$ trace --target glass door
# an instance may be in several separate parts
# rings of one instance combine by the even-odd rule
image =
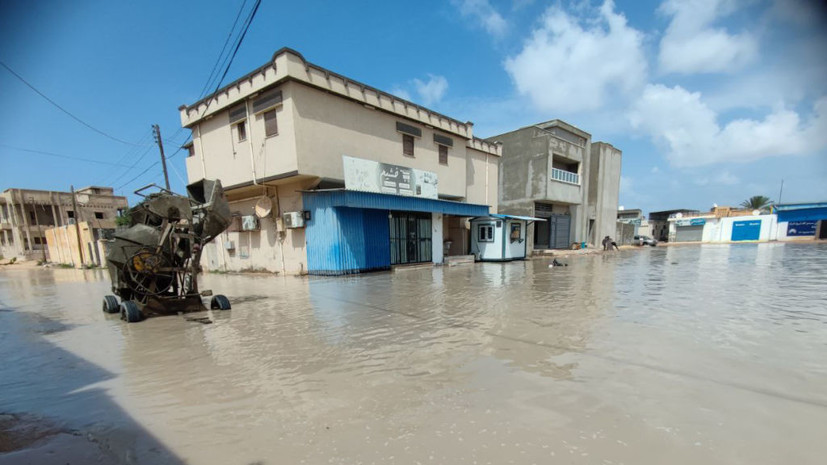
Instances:
[[[428,262],[432,261],[432,226],[431,215],[427,213],[399,212],[391,212],[389,221],[391,262],[392,265],[400,264]]]

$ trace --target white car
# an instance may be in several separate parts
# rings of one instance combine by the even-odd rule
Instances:
[[[637,235],[633,237],[633,244],[638,246],[649,245],[653,247],[657,245],[658,241],[655,239],[648,236],[642,235]]]

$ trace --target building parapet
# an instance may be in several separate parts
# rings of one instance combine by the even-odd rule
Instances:
[[[290,80],[296,81],[363,104],[367,107],[385,111],[469,139],[473,139],[473,123],[460,121],[344,76],[309,62],[298,52],[289,48],[283,48],[275,52],[270,62],[191,105],[182,105],[179,109],[183,127],[190,127],[202,120],[210,117],[230,106],[278,84]]]
[[[502,156],[502,144],[498,142],[493,142],[475,137],[467,141],[467,147],[490,154],[498,156]]]

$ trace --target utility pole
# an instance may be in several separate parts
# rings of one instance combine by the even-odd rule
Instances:
[[[83,267],[85,263],[81,236],[79,222],[80,217],[76,199],[75,191],[73,185],[70,185],[71,190],[74,219],[79,252],[80,255],[81,267]]]
[[[783,192],[783,187],[784,181],[782,178],[781,183],[780,191],[779,193],[778,200],[776,203],[776,205],[781,203],[781,199]]]
[[[167,191],[170,191],[170,187],[164,151],[159,125],[155,124],[154,123],[153,128],[155,139],[159,147],[161,160],[162,164],[165,181],[165,186]]]

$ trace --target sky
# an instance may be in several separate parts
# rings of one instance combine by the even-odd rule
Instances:
[[[458,0],[407,2],[263,1],[224,80],[225,84],[266,63],[277,49],[286,46],[298,50],[308,61],[464,121],[473,121],[475,136],[488,137],[552,119],[561,119],[622,150],[620,206],[651,211],[682,208],[706,210],[715,205],[735,205],[756,194],[784,202],[827,201],[827,12],[822,2],[805,0],[660,0],[618,1]],[[138,2],[34,0],[29,2],[0,0],[0,61],[73,116],[52,105],[8,71],[0,66],[0,190],[11,187],[56,190],[92,185],[110,185],[135,203],[134,190],[149,183],[163,184],[158,151],[151,133],[152,123],[161,126],[173,190],[183,192],[186,176],[183,151],[177,151],[190,134],[181,128],[177,107],[199,99],[239,12],[249,13],[254,1],[147,1]]]

